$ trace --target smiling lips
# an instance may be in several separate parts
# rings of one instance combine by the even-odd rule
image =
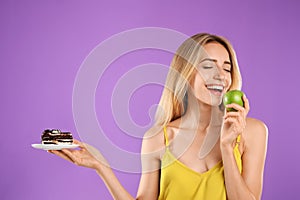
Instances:
[[[213,94],[219,96],[221,96],[224,90],[224,86],[219,84],[208,84],[210,85],[206,85],[207,89]]]

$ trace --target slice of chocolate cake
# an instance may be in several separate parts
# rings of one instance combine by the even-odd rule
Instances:
[[[56,129],[51,129],[53,130],[47,129],[42,133],[41,140],[42,138],[42,144],[72,144],[73,142],[73,138],[71,133],[69,132],[61,132],[60,130]]]

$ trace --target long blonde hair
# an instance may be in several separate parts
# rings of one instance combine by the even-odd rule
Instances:
[[[170,122],[176,119],[181,117],[185,113],[187,105],[187,90],[189,83],[193,77],[194,71],[200,60],[204,45],[211,42],[217,42],[225,47],[229,54],[232,69],[231,72],[232,83],[229,90],[240,89],[242,83],[241,76],[235,52],[232,46],[228,40],[223,37],[206,33],[201,33],[195,35],[184,41],[175,54],[172,60],[170,68],[167,76],[166,81],[155,117],[155,125],[165,126]]]

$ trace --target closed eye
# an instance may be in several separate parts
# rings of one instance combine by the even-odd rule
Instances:
[[[210,69],[214,67],[211,66],[203,66],[203,69]]]
[[[231,71],[231,69],[224,69],[225,71],[230,73]]]

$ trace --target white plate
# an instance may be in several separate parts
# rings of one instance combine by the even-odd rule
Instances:
[[[34,148],[38,149],[49,150],[60,150],[66,148],[70,149],[71,148],[75,148],[79,146],[80,145],[74,144],[32,144],[31,146]]]

